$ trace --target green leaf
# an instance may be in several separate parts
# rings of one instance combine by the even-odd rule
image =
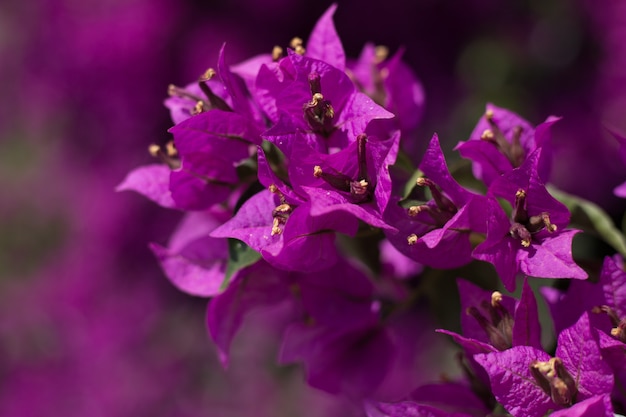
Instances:
[[[594,203],[576,196],[568,194],[553,187],[549,186],[548,188],[550,192],[556,199],[565,204],[572,214],[572,218],[577,217],[581,212],[589,222],[589,226],[608,244],[611,246],[624,257],[626,257],[626,238],[622,232],[617,228],[608,214],[599,206]],[[583,224],[583,230],[588,231],[586,227]]]
[[[226,270],[225,277],[221,285],[222,290],[227,287],[233,275],[238,271],[257,262],[261,257],[260,253],[257,252],[241,241],[233,238],[228,238],[229,253],[229,257]]]
[[[411,192],[416,185],[416,180],[424,175],[422,171],[418,169],[414,171],[410,178],[407,182],[404,188],[403,195],[403,199],[406,199],[411,193]]]

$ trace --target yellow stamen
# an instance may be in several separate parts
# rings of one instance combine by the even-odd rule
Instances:
[[[159,155],[160,150],[160,146],[156,144],[151,144],[148,148],[148,150],[151,156],[156,157]]]
[[[216,75],[216,71],[212,68],[208,68],[201,76],[199,80],[200,81],[206,81],[210,80]]]
[[[271,232],[271,234],[272,236],[277,235],[282,233],[282,231],[280,228],[280,222],[279,218],[274,218],[273,221]]]
[[[422,206],[410,206],[408,209],[408,214],[409,216],[414,217],[418,215],[423,210]]]
[[[283,49],[279,46],[274,46],[274,47],[272,51],[272,60],[274,61],[278,61],[283,55]]]
[[[491,296],[491,305],[494,307],[496,307],[500,305],[502,301],[502,297],[503,297],[501,293],[497,291],[494,291]]]
[[[204,106],[202,101],[198,101],[195,105],[192,111],[192,114],[195,115],[199,114],[203,112],[204,112]]]
[[[175,147],[174,141],[168,141],[166,145],[166,152],[168,156],[173,157],[177,155],[177,151]]]
[[[494,134],[492,130],[488,129],[485,129],[481,135],[481,139],[484,140],[491,140],[494,138]]]
[[[382,62],[386,59],[387,59],[389,53],[389,49],[387,47],[383,45],[378,45],[380,46],[376,46],[375,51],[374,63],[377,64]]]

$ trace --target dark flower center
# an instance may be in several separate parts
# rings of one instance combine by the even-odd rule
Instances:
[[[483,301],[480,306],[487,316],[486,318],[476,306],[471,306],[465,312],[476,319],[478,323],[487,335],[491,344],[499,350],[502,351],[512,347],[512,331],[514,323],[514,319],[510,313],[502,304],[502,294],[496,291],[492,293],[491,302]]]
[[[575,380],[563,365],[561,360],[555,357],[546,362],[534,360],[530,365],[530,371],[535,380],[544,392],[549,395],[554,403],[561,406],[570,406],[575,403],[578,391]]]
[[[431,192],[433,204],[425,204],[412,206],[408,208],[407,212],[410,217],[416,217],[420,213],[425,212],[432,218],[437,228],[441,228],[457,213],[458,209],[454,203],[442,193],[441,189],[436,183],[429,179],[424,177],[421,177],[416,180],[417,185],[424,187],[424,186],[428,187]]]
[[[272,215],[273,219],[271,233],[272,236],[277,235],[282,233],[282,228],[286,223],[289,217],[295,208],[286,202],[284,196],[273,183],[269,188],[269,191],[279,196],[280,204],[272,211]]]
[[[304,104],[303,109],[305,119],[313,131],[327,138],[334,131],[334,117],[335,113],[330,101],[325,99],[322,93],[321,82],[321,76],[316,72],[312,72],[308,77],[312,99]]]
[[[545,212],[533,216],[529,216],[526,206],[526,190],[520,189],[516,192],[515,206],[513,216],[513,223],[509,230],[511,237],[521,240],[522,246],[529,247],[532,239],[532,235],[544,229],[551,233],[557,231],[557,226],[550,222],[549,213]]]

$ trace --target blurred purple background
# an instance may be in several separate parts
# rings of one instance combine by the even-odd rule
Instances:
[[[6,0],[0,6],[0,189],[0,416],[322,416],[359,414],[346,404],[305,386],[299,369],[272,366],[277,347],[276,329],[262,322],[250,324],[238,341],[229,374],[221,369],[204,327],[206,301],[181,294],[164,277],[147,247],[148,241],[164,242],[180,217],[130,193],[114,193],[114,188],[133,167],[149,162],[148,144],[168,140],[169,115],[162,103],[169,83],[185,85],[214,64],[221,44],[227,41],[230,64],[269,50],[276,44],[286,45],[293,36],[305,37],[331,1],[312,2],[232,0],[197,2],[186,0],[30,1]],[[356,58],[367,40],[388,46],[392,52],[404,45],[405,59],[421,80],[426,90],[426,110],[417,140],[425,143],[436,130],[448,155],[459,140],[465,140],[488,101],[515,110],[535,124],[552,114],[565,117],[556,127],[556,159],[553,177],[557,185],[602,204],[617,219],[624,209],[624,202],[612,196],[612,188],[626,179],[626,170],[604,125],[626,133],[626,6],[619,0],[607,0],[600,9],[590,1],[472,1],[462,3],[438,0],[380,2],[341,0],[334,19],[348,56]]]

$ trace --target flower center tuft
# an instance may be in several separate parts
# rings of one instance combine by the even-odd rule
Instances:
[[[545,393],[549,395],[554,403],[561,406],[570,406],[575,403],[578,391],[575,380],[565,368],[562,363],[561,359],[555,357],[546,362],[534,360],[530,365],[530,371],[535,380]]]
[[[509,230],[509,234],[514,238],[519,239],[523,247],[529,247],[532,239],[532,235],[544,229],[551,233],[557,231],[557,226],[550,221],[549,213],[545,212],[530,217],[526,208],[526,190],[520,189],[516,192],[515,201],[515,207],[513,215],[513,223]]]
[[[327,138],[334,131],[334,119],[335,113],[330,101],[325,99],[322,93],[321,82],[321,78],[318,72],[312,72],[308,78],[312,99],[303,105],[303,110],[305,119],[313,131]]]
[[[492,292],[491,302],[483,301],[480,306],[483,312],[487,314],[488,318],[475,306],[468,307],[465,313],[475,318],[478,323],[487,335],[490,342],[496,348],[501,351],[508,349],[512,347],[512,335],[514,320],[511,314],[502,304],[502,295],[499,291]]]

